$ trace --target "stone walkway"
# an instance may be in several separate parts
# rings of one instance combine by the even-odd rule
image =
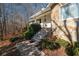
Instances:
[[[42,29],[37,33],[36,34],[31,40],[36,42],[40,42],[41,40],[42,39],[48,35],[50,33],[51,29]]]
[[[20,52],[21,56],[44,56],[45,54],[41,51],[38,49],[39,48],[34,45],[37,43],[33,42],[35,43],[28,43],[27,41],[23,41],[25,42],[22,42],[16,45],[17,48]]]
[[[16,45],[17,49],[19,50],[21,55],[24,56],[44,56],[45,54],[41,51],[39,50],[37,46],[42,39],[49,33],[49,30],[45,29],[41,29],[31,40],[34,42],[32,43],[25,41],[20,43]]]

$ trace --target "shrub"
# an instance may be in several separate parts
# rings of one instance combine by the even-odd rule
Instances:
[[[79,56],[79,42],[74,42],[74,48],[73,53],[75,56]]]
[[[32,29],[33,29],[33,30],[35,33],[39,31],[41,28],[40,24],[38,24],[34,23],[36,24],[31,24],[29,28],[29,30]]]
[[[32,28],[29,29],[29,30],[23,33],[23,37],[25,37],[25,39],[31,39],[34,34],[34,32]]]
[[[66,48],[66,53],[70,56],[79,56],[79,48],[77,47],[68,47],[70,48]]]
[[[71,56],[75,56],[74,55],[78,56],[79,54],[79,42],[74,42],[74,46],[70,45],[66,48],[66,53]]]
[[[44,48],[48,48],[48,43],[49,45],[48,39],[44,39],[41,41],[41,45],[42,49]]]
[[[12,42],[13,42],[17,41],[18,37],[14,37],[9,40]]]
[[[34,35],[35,34],[41,29],[41,26],[38,24],[31,24],[29,27],[29,29],[23,33],[23,36],[27,39],[31,39]]]
[[[65,39],[58,39],[54,42],[58,42],[57,43],[61,45],[59,46],[67,47],[69,44],[69,42],[64,40]]]
[[[67,54],[67,55],[72,56],[75,54],[73,53],[74,47],[70,45],[68,47],[67,46],[65,50]]]
[[[27,39],[31,39],[34,34],[34,32],[32,31],[27,31],[29,32],[25,33],[25,38]]]
[[[55,50],[53,49],[57,49],[61,46],[59,44],[53,41],[49,41],[48,39],[43,39],[42,43],[41,44],[42,49],[47,48],[45,49]]]
[[[74,47],[79,47],[79,42],[74,42]]]
[[[49,45],[49,49],[52,50],[57,49],[61,46],[57,43],[55,42],[50,42]]]
[[[75,48],[73,51],[73,52],[75,56],[79,56],[79,48]]]

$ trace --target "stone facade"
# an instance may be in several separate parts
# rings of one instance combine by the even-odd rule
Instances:
[[[79,39],[78,35],[79,37],[79,26],[78,28],[79,23],[79,19],[77,18],[73,18],[64,20],[60,19],[60,12],[61,4],[58,4],[53,7],[52,8],[51,14],[52,24],[53,28],[52,29],[56,28],[57,29],[53,32],[54,34],[52,35],[56,35],[60,38],[62,38],[68,41],[72,40],[73,41],[78,41]]]

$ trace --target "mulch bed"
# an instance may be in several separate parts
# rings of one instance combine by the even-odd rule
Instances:
[[[1,41],[0,43],[0,47],[7,46],[11,44],[12,43],[8,40],[4,40],[6,41]]]
[[[61,48],[54,50],[53,51],[48,49],[43,49],[43,53],[44,52],[46,56],[66,56],[65,50],[62,46]]]

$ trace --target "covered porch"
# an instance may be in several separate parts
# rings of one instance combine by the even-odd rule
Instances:
[[[50,8],[45,8],[47,9],[43,9],[32,16],[30,18],[29,24],[37,23],[41,25],[42,28],[51,28],[52,27],[51,20],[51,12]]]

